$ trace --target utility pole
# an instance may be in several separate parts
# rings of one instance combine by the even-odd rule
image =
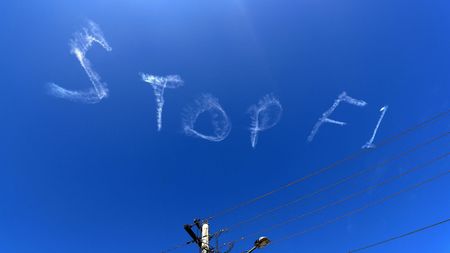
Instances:
[[[212,235],[209,234],[209,226],[208,221],[204,220],[196,219],[193,224],[188,224],[184,225],[184,229],[189,235],[192,239],[192,241],[187,242],[187,244],[194,243],[199,247],[201,253],[220,253],[219,248],[218,237],[227,230],[223,229],[217,232]],[[260,249],[266,247],[271,241],[266,237],[261,237],[254,242],[254,246],[249,250],[245,253],[250,253],[256,250],[256,249]],[[216,238],[216,248],[210,246],[210,239]],[[200,237],[191,229],[195,226],[201,233]],[[234,243],[229,243],[229,248],[224,252],[230,252],[234,245]]]
[[[209,239],[209,225],[207,221],[205,221],[204,223],[203,221],[201,232],[202,230],[201,237],[201,253],[210,253]]]
[[[201,222],[200,220],[196,219],[193,225],[184,225],[184,228],[191,238],[193,243],[197,244],[201,251],[201,253],[211,253],[210,245],[209,243],[210,239],[209,230],[209,225],[207,221],[205,221]],[[192,227],[196,226],[195,227],[201,231],[201,235],[200,238],[193,232]]]

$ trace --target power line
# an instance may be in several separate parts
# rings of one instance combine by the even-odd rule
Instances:
[[[279,223],[273,225],[268,228],[263,229],[256,232],[250,233],[240,237],[239,239],[231,241],[234,243],[244,240],[250,237],[254,236],[274,230],[278,228],[300,220],[312,215],[320,212],[348,201],[354,198],[370,191],[386,185],[411,173],[424,168],[436,162],[445,158],[450,155],[450,153],[448,152],[443,154],[425,162],[423,164],[417,165],[399,174],[384,180],[378,183],[369,186],[357,192],[351,194],[344,197],[321,206],[311,211],[293,217],[289,219]]]
[[[434,181],[444,177],[450,173],[450,170],[447,170],[427,179],[408,187],[389,195],[381,199],[374,201],[355,209],[329,220],[323,223],[313,226],[301,231],[291,234],[273,242],[279,243],[302,235],[307,233],[321,228],[334,223],[348,217],[365,210],[371,207],[379,205],[397,196],[407,192],[411,191]]]
[[[324,173],[340,164],[353,160],[361,156],[366,153],[370,152],[374,149],[362,149],[356,151],[344,158],[340,160],[334,162],[329,165],[322,168],[302,177],[288,183],[270,191],[248,200],[237,204],[229,208],[224,209],[208,217],[203,219],[209,221],[225,215],[227,214],[254,203],[267,197],[306,180]],[[450,109],[449,109],[419,123],[396,134],[390,137],[383,139],[376,147],[381,147],[386,145],[426,125],[434,122],[446,116],[450,113]]]
[[[172,247],[167,249],[163,251],[162,252],[162,253],[166,253],[177,250],[178,249],[182,248],[194,242],[192,241],[188,241],[190,242],[182,243],[178,244],[173,246]]]
[[[327,166],[307,175],[275,189],[251,199],[240,203],[236,205],[218,212],[202,220],[212,220],[230,213],[248,205],[252,204],[269,196],[306,180],[313,177],[321,174],[340,164],[353,160],[361,156],[366,153],[370,152],[374,149],[365,149],[356,151],[344,158],[334,162]],[[395,134],[390,137],[384,139],[377,144],[378,148],[379,148],[388,144],[396,141],[396,140],[429,124],[432,124],[448,116],[450,109],[448,109],[422,121],[399,132]],[[162,251],[167,253],[186,246],[192,242],[187,242],[176,245],[168,250]]]
[[[356,178],[376,169],[386,165],[391,162],[399,159],[418,150],[419,149],[432,143],[442,138],[447,137],[450,133],[448,131],[438,135],[407,150],[399,153],[374,165],[367,167],[352,174],[336,181],[317,190],[307,194],[301,196],[277,206],[274,207],[245,220],[236,223],[231,225],[223,229],[228,232],[248,223],[253,222],[275,212],[283,209],[297,203],[338,186],[352,179]]]
[[[357,249],[351,250],[347,253],[350,253],[359,252],[364,250],[382,245],[392,241],[406,237],[414,234],[420,232],[427,230],[446,223],[449,222],[450,222],[450,218],[447,219],[424,227],[422,227],[417,229],[401,235],[392,237],[366,246],[362,247]]]

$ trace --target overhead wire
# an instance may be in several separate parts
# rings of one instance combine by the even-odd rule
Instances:
[[[337,200],[330,202],[312,210],[296,216],[276,224],[270,226],[270,227],[259,230],[242,236],[238,239],[230,241],[234,243],[245,240],[251,237],[257,236],[274,230],[305,218],[312,215],[316,214],[327,209],[338,205],[348,201],[356,197],[373,190],[386,185],[395,181],[414,172],[427,167],[436,162],[442,160],[450,155],[450,153],[447,152],[443,154],[433,158],[419,165],[416,165],[405,171],[401,173],[386,179],[380,182],[371,185],[359,191],[355,192]]]
[[[172,247],[165,250],[160,253],[166,253],[177,250],[178,249],[182,248],[192,243],[192,241],[187,241],[189,242],[182,243],[172,246]]]
[[[450,222],[450,218],[446,219],[433,224],[422,227],[406,233],[396,236],[374,243],[370,244],[366,246],[351,250],[347,253],[353,253],[362,251],[382,245],[390,242],[396,240],[427,230],[444,224]]]
[[[243,202],[241,202],[231,207],[222,210],[201,220],[205,221],[209,221],[226,215],[243,207],[247,206],[283,190],[306,180],[315,176],[317,176],[341,164],[348,162],[357,158],[368,152],[371,152],[375,149],[365,149],[361,150],[355,151],[349,155],[326,166],[307,175],[290,182],[275,189]],[[391,136],[384,139],[377,144],[378,148],[394,142],[404,136],[421,128],[426,126],[426,125],[435,123],[441,120],[449,115],[450,109],[448,109],[432,116]],[[183,243],[178,244],[162,252],[167,253],[184,247],[190,244],[190,240],[189,242]]]
[[[426,146],[431,144],[436,141],[448,136],[450,132],[446,131],[423,142],[418,144],[411,148],[399,153],[392,156],[376,164],[357,171],[350,175],[342,178],[315,191],[299,196],[294,199],[260,213],[242,221],[230,225],[223,229],[228,232],[233,230],[246,224],[253,222],[273,213],[277,212],[294,204],[299,203],[307,199],[338,186],[344,184],[344,183],[368,173],[389,163],[404,157]]]
[[[319,229],[326,226],[334,223],[370,208],[379,205],[404,193],[409,192],[427,184],[431,183],[446,176],[450,173],[450,169],[440,173],[432,177],[428,178],[413,185],[409,187],[402,189],[375,201],[370,202],[358,208],[352,210],[348,212],[319,224],[300,231],[291,234],[274,241],[272,243],[279,243],[302,235]]]
[[[320,175],[337,166],[341,164],[355,159],[361,156],[366,153],[372,152],[375,149],[360,149],[341,159],[336,161],[328,165],[290,182],[272,190],[265,193],[222,210],[202,220],[209,221],[225,215],[244,207],[266,198],[285,189],[293,186],[310,178]],[[450,109],[439,113],[421,122],[398,133],[386,138],[382,140],[376,145],[378,148],[386,145],[430,123],[432,123],[446,116],[450,113]]]

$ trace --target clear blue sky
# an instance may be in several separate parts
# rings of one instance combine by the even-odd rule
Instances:
[[[49,1],[1,1],[0,6],[1,87],[0,109],[0,253],[154,253],[189,239],[181,226],[198,217],[204,217],[291,181],[358,150],[370,137],[380,114],[379,109],[385,105],[389,107],[375,141],[385,138],[450,107],[450,2],[446,0],[340,0],[215,0]],[[343,252],[450,217],[450,175],[439,180],[321,229],[271,246],[260,252]],[[334,181],[448,130],[450,121],[448,117],[392,144],[257,203],[211,222],[212,231],[249,217]],[[395,175],[450,150],[448,136],[406,158],[391,163],[340,187],[224,235],[223,242],[295,216]],[[69,42],[73,33],[85,26],[88,19],[99,25],[112,48],[109,53],[96,44],[86,53],[95,70],[108,85],[110,96],[96,104],[83,104],[53,97],[46,93],[46,83],[54,82],[68,89],[81,90],[92,87],[80,64],[70,52]],[[209,93],[218,98],[233,124],[230,135],[222,142],[211,142],[183,134],[181,123],[183,109],[204,93]],[[265,234],[274,240],[315,225],[448,169],[448,158],[393,183],[318,214]],[[450,224],[376,248],[366,252],[450,252]],[[284,109],[279,125],[261,134],[255,150],[250,144],[248,107],[270,92],[278,97]],[[160,75],[179,74],[185,82],[183,87],[166,90],[162,132],[157,132],[155,100],[152,88],[140,79],[139,72]],[[342,91],[369,104],[363,108],[342,103],[331,118],[348,122],[347,126],[323,125],[312,143],[306,142],[306,138],[319,117],[327,110]],[[234,252],[241,252],[251,246],[252,239],[236,244]],[[208,119],[207,115],[195,126],[208,131]],[[194,245],[177,251],[181,253],[198,252]]]

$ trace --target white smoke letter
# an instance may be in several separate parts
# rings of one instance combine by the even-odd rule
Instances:
[[[188,135],[196,136],[210,141],[219,142],[225,139],[229,134],[231,130],[231,124],[229,119],[226,113],[221,106],[216,98],[209,94],[205,94],[195,101],[195,106],[186,108],[185,113],[182,124],[184,132]],[[199,132],[194,129],[196,121],[201,114],[207,112],[211,115],[212,119],[212,124],[214,135],[209,135],[203,134]]]
[[[250,132],[251,144],[254,149],[256,145],[258,137],[258,133],[261,131],[267,130],[275,126],[279,121],[281,117],[282,111],[282,107],[278,99],[271,95],[266,95],[257,104],[250,107],[249,112],[251,115],[251,123]]]
[[[162,114],[164,103],[164,92],[165,88],[176,88],[182,86],[184,83],[180,76],[176,75],[171,75],[163,77],[146,74],[141,74],[142,81],[149,83],[153,87],[156,100],[157,108],[157,123],[158,131],[160,131],[162,127]]]
[[[85,103],[97,103],[108,96],[107,84],[102,82],[100,76],[93,70],[90,62],[86,57],[86,53],[92,46],[94,42],[99,44],[108,52],[112,50],[108,43],[105,39],[98,25],[91,21],[88,21],[88,26],[80,32],[75,33],[71,41],[70,40],[71,53],[75,55],[88,76],[93,86],[94,87],[84,91],[74,91],[68,90],[54,83],[49,83],[49,93],[57,97]]]
[[[335,110],[339,105],[341,102],[345,102],[359,107],[363,107],[367,105],[368,104],[364,101],[355,99],[347,95],[345,91],[344,90],[334,102],[332,106],[325,112],[322,115],[322,116],[314,126],[310,134],[307,139],[310,143],[313,140],[319,129],[323,123],[330,123],[342,126],[346,125],[346,123],[344,122],[339,121],[331,119],[329,117]]]
[[[381,115],[379,119],[372,135],[370,139],[366,144],[361,147],[364,148],[375,148],[375,145],[373,143],[374,140],[378,131],[380,125],[384,117],[387,110],[388,110],[388,106],[386,105],[380,109]]]

